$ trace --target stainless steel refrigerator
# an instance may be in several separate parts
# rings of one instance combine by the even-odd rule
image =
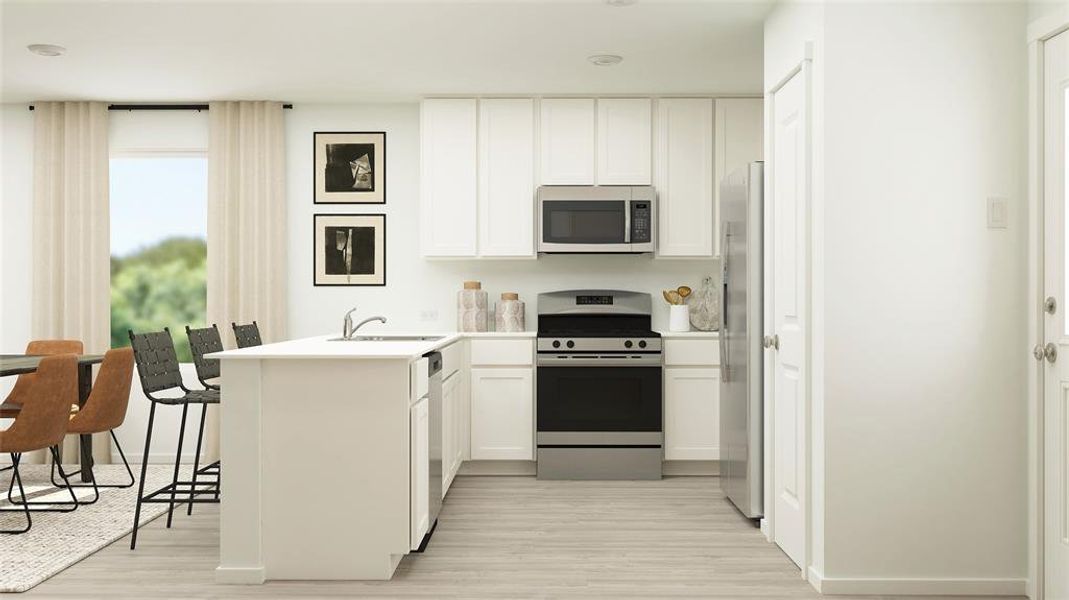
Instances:
[[[763,162],[754,162],[727,175],[720,184],[721,260],[722,290],[720,328],[721,377],[720,390],[720,481],[723,492],[746,517],[754,519],[763,517],[763,359],[761,342],[763,307]]]

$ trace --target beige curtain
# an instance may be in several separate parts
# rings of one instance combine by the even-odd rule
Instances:
[[[32,335],[35,339],[82,339],[86,353],[102,353],[110,348],[110,257],[108,112],[106,104],[91,102],[36,102],[34,114],[34,151]],[[94,437],[94,458],[101,463],[110,463],[110,438],[103,434]],[[63,462],[77,461],[76,436],[69,436],[63,448]]]
[[[212,102],[209,109],[210,134],[208,175],[209,185],[208,202],[207,311],[208,323],[217,323],[224,336],[224,346],[234,347],[231,323],[258,322],[264,342],[284,339],[286,334],[286,223],[284,122],[282,104],[277,102]],[[218,457],[218,411],[210,409],[207,428],[206,454],[211,461]]]

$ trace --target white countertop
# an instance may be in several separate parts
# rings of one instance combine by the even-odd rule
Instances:
[[[443,336],[436,340],[332,341],[341,336],[335,334],[318,336],[262,345],[243,349],[228,350],[207,355],[208,358],[223,359],[344,359],[348,358],[371,359],[416,359],[427,353],[445,347],[463,338],[535,338],[536,332],[479,332],[475,333],[453,332],[410,332],[362,330],[356,335],[377,336],[388,338],[402,336]]]
[[[684,332],[676,332],[661,330],[659,332],[663,338],[705,338],[717,339],[719,335],[719,331],[701,331],[695,330]]]

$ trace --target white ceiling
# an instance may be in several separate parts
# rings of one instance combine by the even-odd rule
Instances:
[[[200,101],[216,99],[269,99],[298,102],[327,102],[408,99],[430,94],[753,93],[762,90],[762,24],[772,0],[706,1],[641,0],[632,6],[614,7],[601,0],[455,2],[450,0],[373,2],[177,1],[100,2],[35,0],[5,1],[0,6],[0,100],[7,102],[70,99],[118,101]],[[32,55],[25,47],[33,43],[59,44],[68,48],[66,56],[49,58]],[[610,68],[592,66],[585,57],[598,53],[622,54],[624,63]]]

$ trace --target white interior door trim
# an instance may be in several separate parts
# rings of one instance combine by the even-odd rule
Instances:
[[[773,215],[767,200],[775,191],[773,185],[775,164],[770,160],[774,153],[774,132],[775,94],[796,76],[804,77],[804,112],[805,118],[804,137],[806,149],[804,200],[806,204],[805,219],[805,298],[805,369],[807,373],[804,397],[804,445],[805,451],[803,475],[805,482],[804,503],[805,541],[801,563],[801,578],[809,581],[812,562],[812,490],[811,486],[812,456],[811,384],[812,346],[811,316],[812,307],[812,152],[813,42],[807,40],[803,47],[801,60],[765,92],[765,154],[766,158],[765,169],[765,240],[770,239]],[[766,399],[764,406],[764,517],[761,523],[761,529],[770,543],[775,541],[774,463],[775,451],[774,426],[775,418],[773,404]],[[772,287],[771,252],[764,252],[765,260],[764,278],[765,300],[764,321],[766,329],[773,321],[771,313]],[[765,389],[768,389],[770,371],[766,353],[765,368]]]
[[[1042,305],[1044,290],[1044,262],[1045,242],[1044,235],[1045,191],[1044,187],[1045,101],[1045,43],[1052,38],[1069,30],[1069,4],[1064,8],[1029,23],[1027,34],[1029,69],[1028,74],[1028,207],[1029,211],[1028,252],[1028,329],[1030,336],[1022,358],[1027,363],[1029,410],[1029,542],[1029,573],[1025,593],[1033,600],[1044,600],[1045,576],[1044,467],[1044,366],[1031,355],[1031,348],[1044,338]]]

